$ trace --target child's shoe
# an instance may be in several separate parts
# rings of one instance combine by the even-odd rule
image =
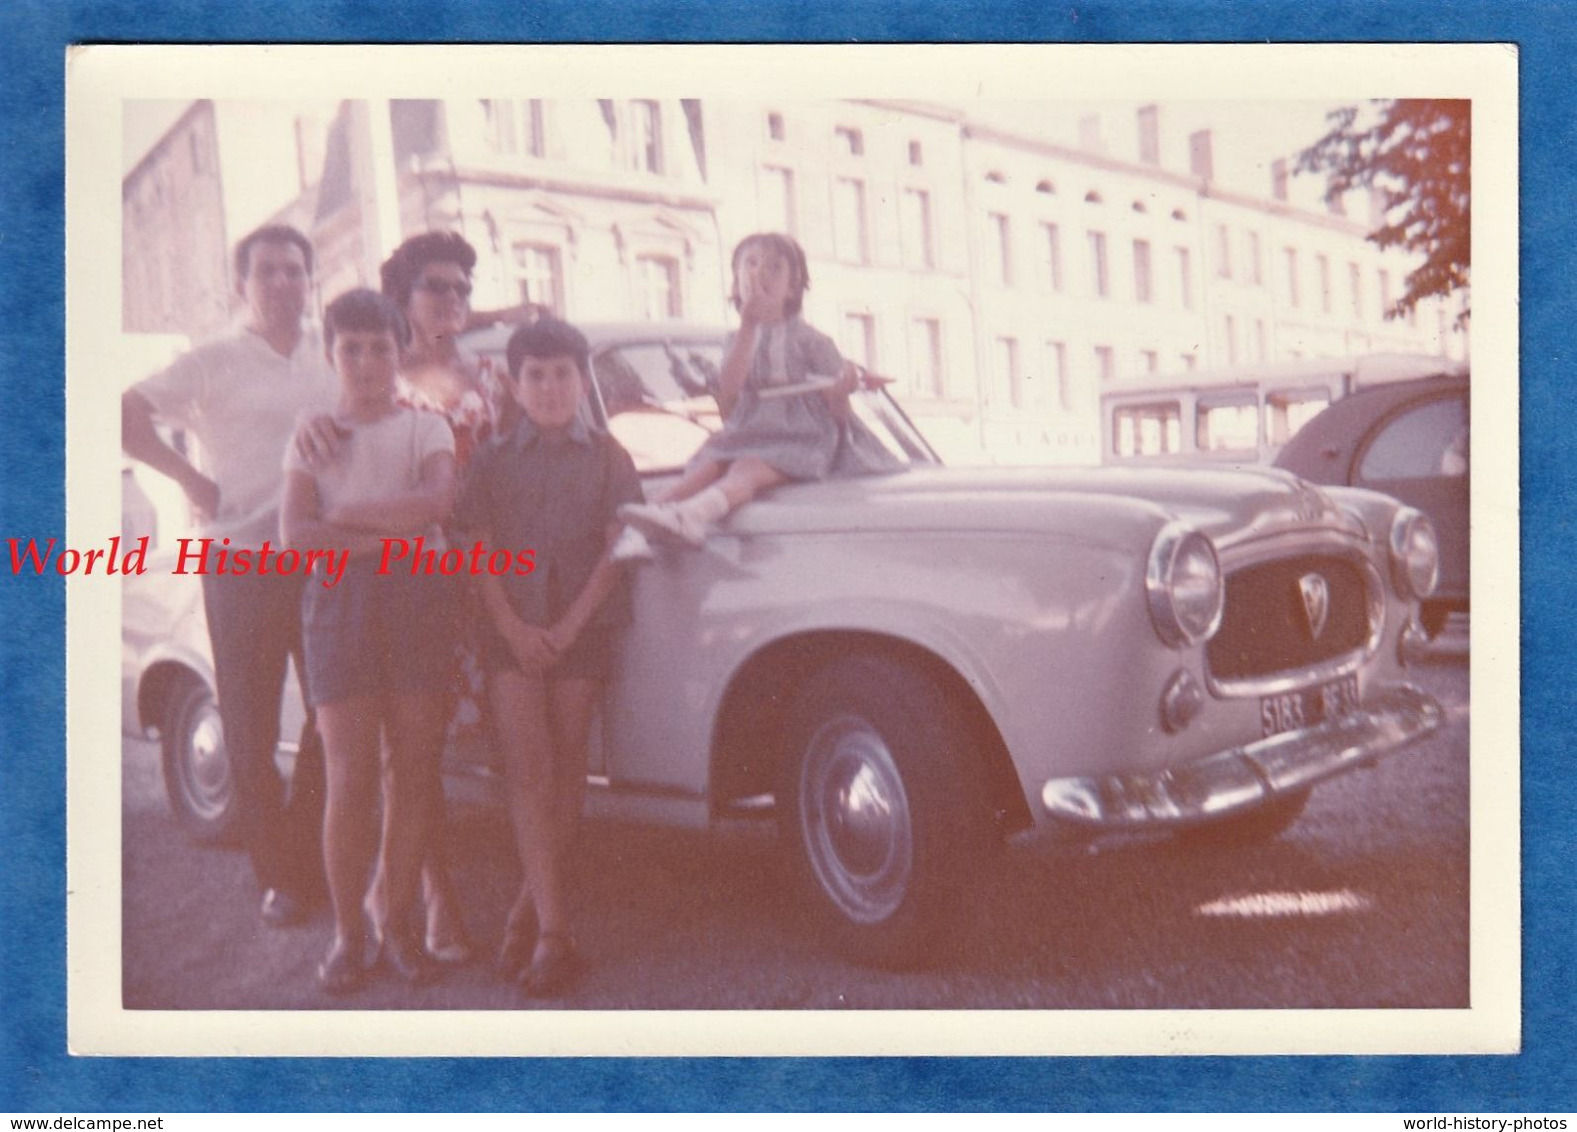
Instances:
[[[645,535],[634,526],[626,525],[617,537],[610,552],[610,560],[616,563],[634,562],[639,563],[653,561],[654,555],[651,546]]]
[[[622,504],[617,511],[617,518],[645,535],[680,539],[698,548],[704,544],[709,524],[698,519],[689,508],[670,503],[657,504]]]

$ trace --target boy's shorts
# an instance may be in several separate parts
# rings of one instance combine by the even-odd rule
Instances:
[[[352,559],[337,584],[325,588],[319,575],[309,577],[303,597],[303,641],[307,695],[312,707],[382,694],[446,693],[452,684],[459,632],[461,578],[417,575],[402,571],[379,575],[375,558]]]
[[[549,680],[556,678],[606,678],[612,667],[617,630],[593,623],[585,628],[575,642],[544,675]],[[488,672],[517,671],[519,667],[510,648],[502,636],[488,623],[483,628],[481,638],[483,663]]]

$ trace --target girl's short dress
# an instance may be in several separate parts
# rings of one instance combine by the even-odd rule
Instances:
[[[747,377],[734,408],[723,428],[708,439],[692,459],[691,466],[755,456],[791,480],[816,480],[834,476],[870,474],[898,470],[902,465],[855,416],[840,421],[819,391],[765,398],[760,393],[773,387],[800,383],[812,376],[838,377],[844,362],[833,341],[796,315],[782,322],[761,326]],[[733,344],[733,334],[725,344],[725,353]]]
[[[462,485],[472,460],[499,434],[505,406],[510,403],[490,358],[462,355],[461,363],[476,384],[452,404],[444,404],[402,374],[397,386],[396,402],[440,415],[448,422],[454,439],[457,474]],[[451,745],[478,744],[490,741],[485,671],[481,654],[481,630],[485,617],[473,586],[461,586],[459,597],[459,624],[447,740]]]

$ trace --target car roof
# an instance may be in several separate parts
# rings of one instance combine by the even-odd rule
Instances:
[[[1369,387],[1333,403],[1310,420],[1289,440],[1273,461],[1273,465],[1317,482],[1345,482],[1346,473],[1355,450],[1376,424],[1410,403],[1467,392],[1470,384],[1467,376],[1452,374]]]
[[[1431,354],[1379,353],[1348,357],[1299,359],[1222,368],[1147,375],[1135,380],[1133,389],[1114,388],[1102,396],[1104,401],[1120,401],[1129,397],[1147,397],[1176,392],[1204,392],[1273,385],[1295,386],[1298,382],[1323,383],[1334,377],[1349,377],[1355,389],[1422,378],[1467,376],[1467,364]]]

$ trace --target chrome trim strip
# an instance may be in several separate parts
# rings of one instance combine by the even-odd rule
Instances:
[[[1388,686],[1369,698],[1360,712],[1313,727],[1260,740],[1149,775],[1117,775],[1100,778],[1063,778],[1046,781],[1041,790],[1041,804],[1048,817],[1092,833],[1182,827],[1249,810],[1282,794],[1304,788],[1390,754],[1435,731],[1446,719],[1438,701],[1409,684]]]
[[[1365,582],[1369,634],[1362,647],[1315,664],[1260,676],[1231,679],[1217,678],[1210,668],[1207,649],[1203,655],[1206,683],[1212,694],[1222,699],[1241,698],[1278,694],[1349,675],[1357,671],[1378,651],[1384,635],[1386,598],[1385,584],[1377,568],[1367,556],[1353,553],[1331,555],[1345,558],[1361,569]],[[1258,562],[1242,568],[1249,569],[1271,562]]]

